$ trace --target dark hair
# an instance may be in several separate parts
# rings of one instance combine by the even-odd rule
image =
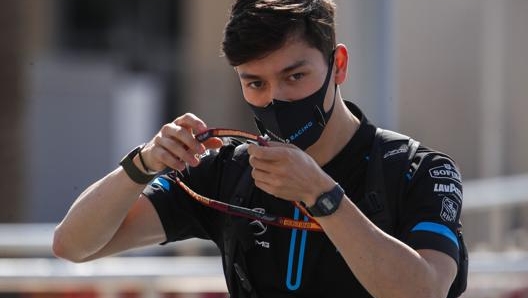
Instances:
[[[299,38],[320,51],[325,57],[329,57],[335,46],[335,32],[334,13],[335,5],[332,0],[236,0],[231,9],[231,15],[224,31],[224,39],[222,43],[222,50],[231,65],[236,66],[255,59],[261,58],[283,46],[289,38]]]

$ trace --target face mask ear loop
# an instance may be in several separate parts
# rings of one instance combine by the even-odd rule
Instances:
[[[320,107],[317,105],[314,106],[314,116],[317,122],[320,126],[324,128],[326,125],[333,111],[334,105],[335,105],[335,101],[337,85],[335,85],[334,96],[332,105],[328,112],[329,113],[325,113],[324,108],[323,106]],[[331,75],[333,69],[333,65],[335,58],[335,49],[334,49],[331,54],[329,61],[327,74],[324,81],[323,86],[327,85],[330,81]]]
[[[257,128],[262,136],[263,136],[267,135],[267,131],[262,121],[256,117],[254,117],[254,120],[257,126]]]
[[[332,105],[327,113],[323,111],[317,106],[315,106],[314,115],[317,122],[321,127],[325,127],[331,116],[332,115],[335,104],[337,89],[337,84],[335,84],[334,93],[334,95]]]
[[[321,110],[318,106],[315,106],[314,115],[315,119],[316,119],[318,124],[322,127],[325,127],[326,125],[326,121],[322,111]]]

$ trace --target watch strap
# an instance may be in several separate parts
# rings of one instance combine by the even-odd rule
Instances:
[[[120,163],[119,163],[131,180],[139,184],[146,184],[152,180],[156,175],[154,174],[147,174],[143,172],[137,167],[133,161],[133,158],[143,149],[143,145],[139,145],[141,146],[136,147],[123,158]]]

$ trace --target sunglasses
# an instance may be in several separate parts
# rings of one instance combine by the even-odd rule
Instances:
[[[272,225],[284,228],[317,231],[322,231],[321,227],[299,202],[292,202],[306,217],[307,221],[298,220],[286,217],[278,216],[264,212],[243,207],[231,204],[208,198],[197,193],[176,177],[176,183],[188,194],[194,199],[203,205],[217,210],[227,214],[259,221]],[[233,129],[213,128],[194,136],[198,141],[203,142],[211,138],[216,137],[222,138],[227,137],[234,138],[257,144],[261,146],[268,146],[268,140],[267,136],[260,136],[244,131]]]
[[[250,133],[245,131],[233,129],[217,128],[212,128],[196,135],[195,134],[196,141],[203,142],[213,137],[218,137],[220,138],[227,137],[239,139],[255,143],[262,146],[268,146],[268,142],[269,138],[266,136],[261,136]]]

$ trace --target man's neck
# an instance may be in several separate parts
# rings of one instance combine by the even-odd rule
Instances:
[[[360,121],[346,106],[344,102],[341,98],[336,98],[334,111],[321,136],[317,142],[306,150],[306,151],[321,167],[334,158],[345,146],[348,143],[359,127]]]

